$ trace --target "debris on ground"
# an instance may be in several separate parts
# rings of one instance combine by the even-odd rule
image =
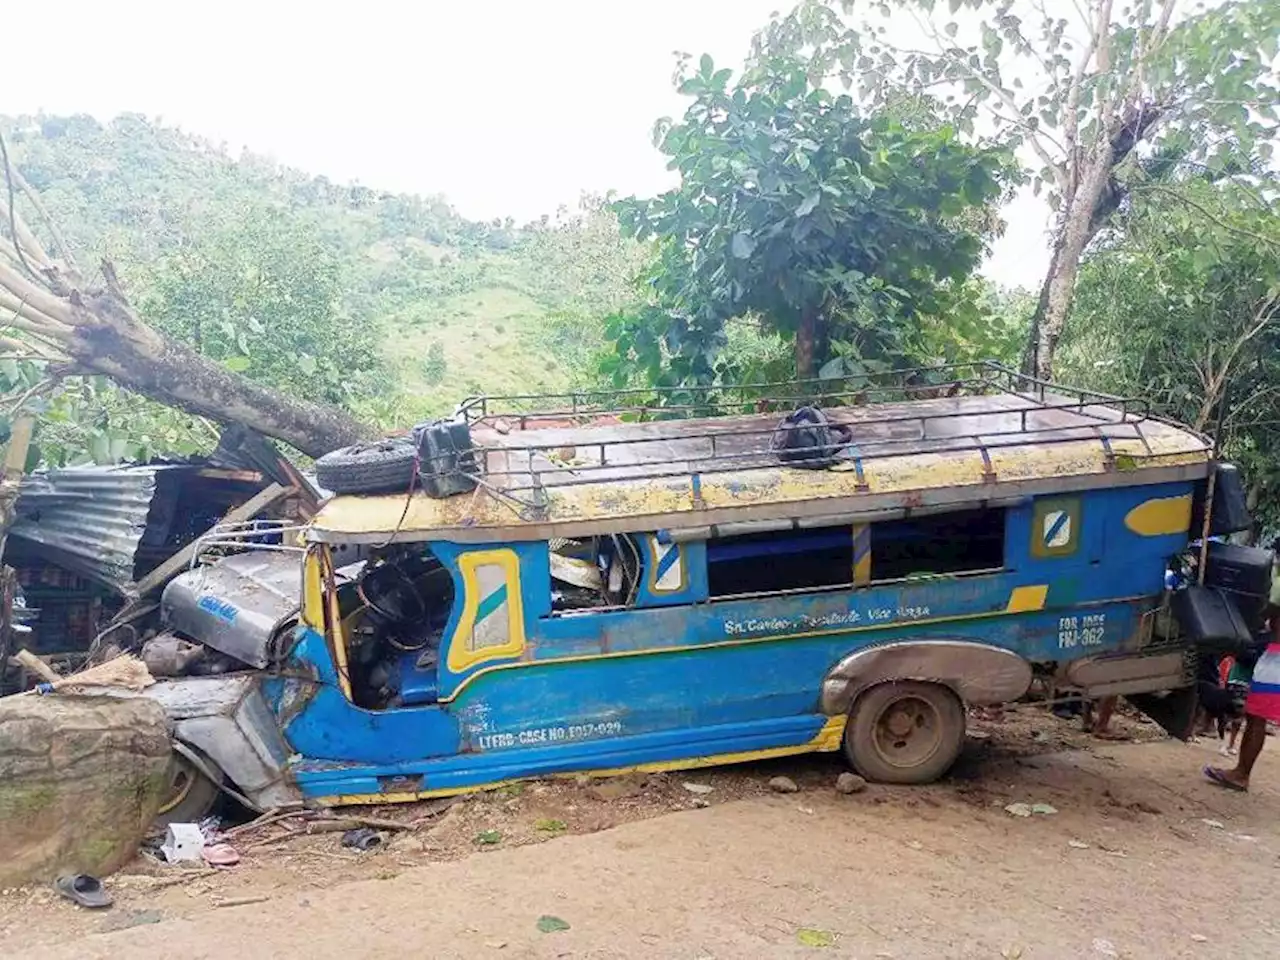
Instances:
[[[1058,809],[1046,803],[1029,804],[1024,802],[1014,802],[1005,806],[1004,810],[1014,817],[1026,818],[1034,815],[1047,816],[1058,814]]]
[[[703,795],[710,794],[715,789],[711,786],[706,784],[690,782],[686,782],[682,784],[684,789],[690,793],[697,795]]]
[[[361,852],[366,852],[382,845],[385,837],[380,833],[368,827],[358,827],[344,832],[341,841],[343,847],[354,849]]]
[[[167,828],[164,841],[159,851],[167,863],[191,862],[200,860],[206,843],[205,837],[198,824],[192,823],[170,823]]]
[[[800,788],[790,777],[784,776],[778,776],[771,778],[768,782],[768,787],[773,791],[777,793],[789,794],[798,792]]]
[[[106,892],[100,880],[95,877],[83,874],[61,876],[55,881],[54,888],[63,897],[82,907],[90,909],[102,909],[112,906],[113,900]]]
[[[838,776],[835,787],[837,792],[846,795],[850,795],[864,791],[867,787],[867,781],[862,777],[856,774],[849,772],[843,772]]]
[[[800,945],[817,948],[827,948],[835,945],[837,938],[836,934],[830,931],[816,928],[801,928],[796,931],[796,938]]]
[[[538,918],[537,923],[537,929],[543,933],[550,933],[568,930],[571,928],[569,923],[556,916],[550,915],[543,915]]]

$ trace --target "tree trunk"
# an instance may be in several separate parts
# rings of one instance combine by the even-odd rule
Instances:
[[[369,437],[376,431],[340,410],[290,398],[240,376],[140,322],[119,289],[108,266],[103,268],[108,272],[108,289],[97,294],[71,297],[77,323],[59,345],[78,366],[105,375],[125,387],[150,398],[223,423],[242,424],[271,438],[279,439],[312,458]]]
[[[1054,251],[1033,319],[1022,367],[1024,372],[1044,380],[1052,380],[1055,355],[1074,296],[1074,286],[1084,251],[1103,223],[1095,215],[1106,191],[1115,154],[1109,141],[1101,140],[1091,161],[1085,168],[1079,186],[1069,198],[1055,238]]]
[[[801,315],[800,322],[795,335],[794,354],[796,378],[801,379],[809,379],[815,376],[815,355],[818,309],[809,307]]]

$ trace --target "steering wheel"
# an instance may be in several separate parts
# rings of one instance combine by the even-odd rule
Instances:
[[[412,578],[403,570],[394,564],[383,564],[366,573],[357,584],[357,592],[364,603],[375,613],[391,624],[402,624],[418,622],[426,618],[427,608]]]

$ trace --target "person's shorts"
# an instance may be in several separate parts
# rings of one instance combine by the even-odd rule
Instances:
[[[1245,713],[1276,723],[1280,723],[1280,643],[1270,643],[1255,665],[1245,705]]]

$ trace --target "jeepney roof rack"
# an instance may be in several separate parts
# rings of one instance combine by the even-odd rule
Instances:
[[[850,437],[824,449],[855,470],[860,485],[866,461],[920,454],[977,454],[990,474],[993,449],[1087,443],[1098,444],[1106,461],[1114,463],[1113,440],[1127,440],[1125,457],[1134,464],[1168,455],[1167,443],[1154,450],[1149,433],[1182,435],[1175,454],[1210,450],[1206,438],[1153,414],[1147,401],[1055,384],[990,361],[898,369],[850,376],[729,385],[634,388],[470,397],[458,406],[455,417],[469,424],[483,486],[512,495],[532,492],[535,502],[551,487],[631,480],[652,480],[780,466],[773,444],[780,418],[802,406],[820,406]]]

